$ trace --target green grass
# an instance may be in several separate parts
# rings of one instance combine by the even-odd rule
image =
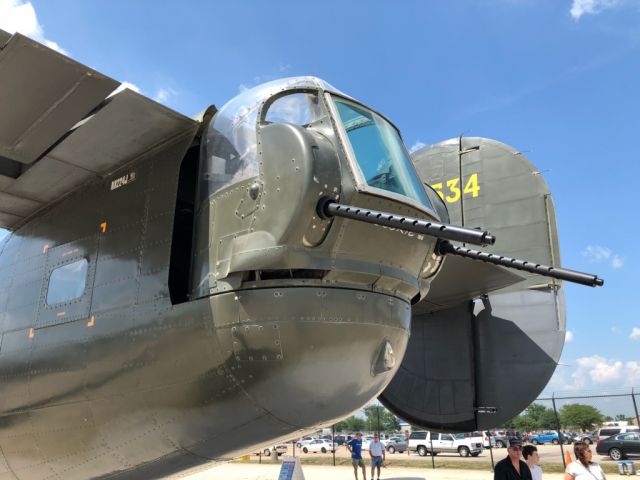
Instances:
[[[451,469],[491,471],[491,465],[490,461],[467,461],[463,459],[457,459],[435,458],[435,469]],[[423,469],[428,468],[432,468],[432,457],[428,456],[420,459],[411,460],[397,456],[387,456],[386,465],[395,467],[418,468]],[[333,460],[331,456],[318,456],[316,457],[301,457],[301,463],[304,465],[333,465]],[[562,463],[541,463],[540,465],[544,472],[553,473],[561,473],[565,471]],[[618,473],[617,464],[607,463],[603,463],[601,466],[606,474]],[[343,457],[336,457],[336,466],[351,466],[351,459]],[[273,459],[269,457],[262,457],[262,463],[273,463]],[[252,456],[250,463],[258,463],[258,457]],[[496,463],[503,458],[495,458]],[[237,463],[243,463],[242,461],[236,460]]]

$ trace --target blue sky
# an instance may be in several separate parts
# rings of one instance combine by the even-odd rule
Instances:
[[[640,234],[637,190],[640,183],[640,159],[636,143],[640,121],[640,0],[546,0],[370,1],[337,2],[262,1],[172,2],[112,0],[108,2],[0,0],[0,29],[20,31],[61,50],[76,59],[190,116],[214,103],[219,106],[248,86],[283,76],[316,75],[387,115],[398,125],[409,148],[463,134],[495,138],[524,151],[544,174],[555,197],[564,267],[596,272],[607,280],[604,289],[566,285],[569,336],[560,366],[547,390],[552,391],[618,391],[640,386],[640,319],[635,302],[640,266],[635,247]]]

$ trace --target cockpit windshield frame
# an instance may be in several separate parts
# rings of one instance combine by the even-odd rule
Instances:
[[[324,91],[325,101],[329,109],[336,133],[341,143],[351,170],[354,176],[357,191],[390,197],[397,201],[407,204],[415,208],[422,210],[426,209],[429,213],[439,218],[439,216],[430,201],[419,176],[403,141],[399,129],[386,117],[382,114],[350,97],[334,92]],[[423,190],[426,201],[421,202],[414,198],[406,195],[389,190],[372,186],[368,182],[363,173],[340,115],[337,108],[334,98],[338,98],[343,102],[354,105],[358,108],[363,109],[378,116],[394,129],[401,141],[400,142],[409,160],[408,168],[411,170],[408,173],[413,175],[417,182]]]

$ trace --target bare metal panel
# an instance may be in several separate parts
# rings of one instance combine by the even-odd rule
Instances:
[[[92,173],[77,167],[63,163],[47,156],[38,162],[31,168],[19,177],[5,192],[45,203],[49,203],[90,180],[96,177]]]
[[[15,180],[14,178],[10,177],[0,174],[0,191],[3,191],[11,185]]]
[[[194,128],[196,122],[128,89],[115,96],[100,110],[70,134],[44,157],[37,162],[16,179],[0,176],[0,190],[4,196],[0,198],[1,210],[8,215],[0,217],[0,227],[10,228],[24,218],[90,181],[104,176],[163,142]]]
[[[6,42],[10,39],[12,35],[9,33],[5,31],[0,29],[0,48],[2,48]]]
[[[6,212],[2,212],[2,207],[0,207],[0,227],[8,227],[22,220],[22,217]]]
[[[19,216],[26,216],[36,209],[42,206],[42,203],[29,199],[23,198],[2,192],[0,192],[0,205],[2,210]]]
[[[51,157],[96,173],[103,174],[113,171],[125,163],[144,153],[154,146],[195,126],[195,121],[130,90],[124,90],[112,98],[110,102],[49,153]]]
[[[97,106],[117,87],[120,83],[22,35],[15,33],[0,52],[0,111],[12,113],[0,116],[0,155],[24,163],[32,163],[57,141],[73,126]],[[0,33],[0,44],[5,35]]]

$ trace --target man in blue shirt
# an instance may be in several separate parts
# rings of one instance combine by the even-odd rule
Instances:
[[[362,433],[357,433],[353,439],[346,443],[347,448],[351,453],[352,464],[354,469],[355,480],[358,480],[358,467],[362,467],[363,480],[366,480],[366,469],[364,461],[361,454],[362,448]]]

